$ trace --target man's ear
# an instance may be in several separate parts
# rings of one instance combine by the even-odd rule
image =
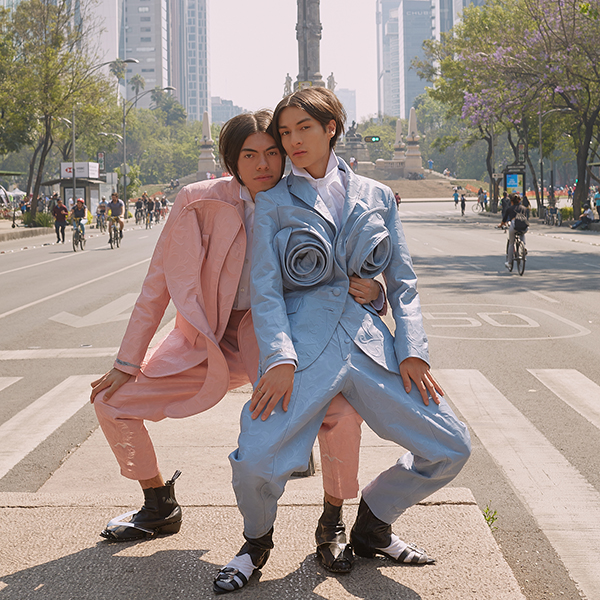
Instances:
[[[329,137],[331,138],[335,135],[337,126],[335,120],[332,119],[327,125],[326,127],[326,131]]]

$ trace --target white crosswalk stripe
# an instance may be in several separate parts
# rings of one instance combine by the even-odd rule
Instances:
[[[101,376],[90,374],[69,377],[0,426],[0,478],[3,476],[89,401],[90,389],[90,382]]]
[[[470,429],[479,439],[508,479],[517,495],[530,511],[580,588],[589,599],[600,598],[600,572],[596,560],[600,553],[600,494],[530,422],[478,370],[436,370],[434,374],[464,418]]]
[[[576,370],[572,369],[528,369],[528,371],[557,396],[600,430],[600,386],[595,383]]]
[[[11,385],[23,378],[21,377],[0,377],[0,391],[1,391],[7,388]]]

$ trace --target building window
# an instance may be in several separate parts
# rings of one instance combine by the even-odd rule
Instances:
[[[149,7],[138,7],[138,12],[143,13],[145,12],[149,12]]]
[[[142,43],[147,42],[151,42],[151,37],[141,37],[140,40]]]
[[[142,32],[151,32],[151,27],[141,27],[140,30]]]
[[[156,70],[153,68],[148,68],[144,69],[144,68],[140,71],[145,72],[153,72]]]
[[[151,21],[151,17],[140,17],[140,21],[143,22],[149,22]]]

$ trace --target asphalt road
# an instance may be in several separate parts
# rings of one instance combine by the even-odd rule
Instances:
[[[474,453],[471,460],[453,485],[471,488],[481,508],[496,511],[495,536],[526,595],[531,600],[559,597],[574,599],[597,583],[589,580],[590,564],[600,552],[600,260],[600,235],[533,225],[527,241],[529,252],[524,276],[508,273],[503,264],[506,234],[493,227],[497,221],[468,212],[464,218],[449,203],[404,202],[400,208],[417,274],[433,366],[452,403],[471,429]],[[106,237],[89,237],[85,252],[74,253],[69,245],[52,245],[53,236],[0,243],[0,397],[0,426],[43,398],[57,400],[56,423],[34,447],[11,459],[0,435],[0,491],[36,491],[76,446],[86,439],[97,425],[90,405],[76,406],[60,415],[61,395],[66,381],[84,386],[76,377],[105,372],[110,367],[162,225],[149,230],[129,226],[121,249],[110,250]],[[170,306],[162,322],[167,328],[175,312]]]

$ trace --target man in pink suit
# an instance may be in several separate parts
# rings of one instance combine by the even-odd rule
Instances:
[[[179,532],[182,513],[174,494],[175,476],[165,483],[159,470],[157,458],[143,420],[158,421],[166,417],[181,418],[197,414],[214,406],[230,390],[257,379],[259,353],[251,318],[249,284],[255,195],[276,185],[283,173],[283,158],[268,130],[272,115],[267,111],[237,116],[225,125],[220,135],[220,150],[224,164],[235,178],[203,181],[182,188],[158,241],[140,295],[136,303],[113,369],[94,383],[91,397],[101,426],[124,476],[139,481],[146,499],[141,510],[114,518],[100,535],[114,542]],[[352,551],[346,547],[342,519],[328,523],[327,505],[341,505],[343,499],[356,497],[358,490],[357,474],[361,419],[340,394],[332,404],[319,435],[326,503],[317,532],[318,553],[324,565],[335,572],[348,571],[352,565]],[[371,281],[356,278],[349,292],[358,303],[383,303],[381,289]],[[176,326],[160,344],[149,351],[148,347],[171,300],[177,309]]]

